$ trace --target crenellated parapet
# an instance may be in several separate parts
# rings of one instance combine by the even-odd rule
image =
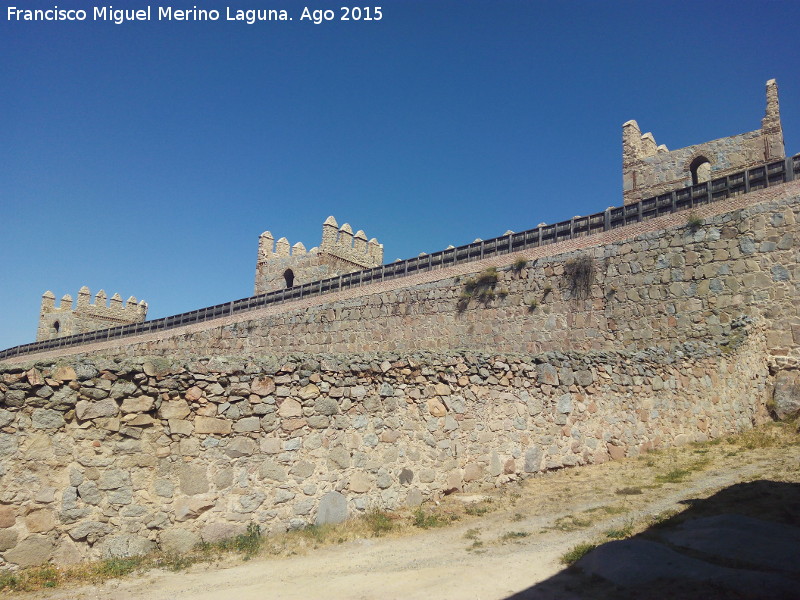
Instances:
[[[638,124],[634,119],[623,124],[623,196],[625,205],[681,187],[701,183],[753,167],[768,161],[784,158],[785,154],[776,80],[772,79],[766,82],[766,111],[761,123],[761,129],[733,136],[670,151],[665,145],[658,145],[652,133],[642,133]]]
[[[363,230],[358,230],[354,236],[351,226],[347,223],[338,228],[335,218],[331,216],[323,223],[323,235],[320,250],[327,253],[365,268],[370,268],[381,265],[383,261],[383,245],[378,242],[376,238],[368,240]]]
[[[309,250],[300,242],[291,245],[287,238],[281,237],[276,241],[271,231],[266,231],[260,235],[256,273],[255,293],[259,294],[308,282],[381,265],[383,261],[383,247],[376,238],[369,239],[361,229],[354,234],[351,226],[345,222],[340,228],[334,216],[329,216],[322,225],[322,239],[319,247],[314,247]]]
[[[146,317],[148,305],[144,300],[139,301],[132,295],[125,302],[117,292],[109,300],[104,290],[99,290],[93,300],[88,286],[82,286],[75,302],[70,294],[64,294],[57,306],[55,295],[49,290],[42,295],[39,323],[37,333],[37,341],[67,336],[127,324],[143,322]]]

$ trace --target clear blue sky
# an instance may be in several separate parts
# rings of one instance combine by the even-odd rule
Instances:
[[[258,237],[264,229],[310,247],[319,244],[322,221],[330,214],[384,243],[386,262],[526,228],[621,204],[621,124],[632,117],[660,143],[676,148],[759,128],[764,111],[764,83],[770,77],[778,80],[787,153],[800,153],[799,2],[584,2],[383,0],[380,22],[300,22],[303,4],[288,0],[174,1],[175,8],[219,8],[224,15],[218,22],[10,22],[0,14],[0,254],[4,271],[0,288],[0,349],[34,340],[41,293],[75,294],[82,285],[148,300],[152,319],[251,295]],[[225,21],[224,9],[285,8],[294,21],[248,24]],[[18,8],[89,8],[102,2],[16,0]],[[119,0],[116,8],[142,8],[147,1]],[[320,2],[309,7],[337,9],[344,3]]]

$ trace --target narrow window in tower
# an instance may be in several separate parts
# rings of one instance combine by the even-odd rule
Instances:
[[[294,274],[292,270],[291,269],[287,269],[284,273],[283,275],[286,283],[286,287],[287,289],[293,287],[294,279]]]

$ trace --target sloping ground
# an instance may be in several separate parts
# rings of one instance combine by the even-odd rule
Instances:
[[[438,507],[426,507],[426,515],[453,522],[448,527],[420,530],[409,524],[414,515],[395,516],[395,528],[386,535],[346,541],[346,529],[293,537],[320,547],[303,552],[291,537],[267,540],[260,557],[244,562],[227,559],[215,565],[199,564],[181,572],[151,571],[93,586],[69,587],[3,596],[11,598],[148,600],[302,598],[450,598],[454,599],[553,598],[790,598],[800,587],[800,570],[796,559],[800,530],[800,448],[795,426],[772,426],[731,440],[648,454],[639,458],[546,474],[482,497],[449,497]],[[566,571],[560,558],[585,542],[601,545]]]

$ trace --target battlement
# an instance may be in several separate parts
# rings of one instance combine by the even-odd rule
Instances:
[[[670,151],[666,145],[658,145],[652,133],[642,133],[638,123],[633,119],[623,124],[623,196],[625,204],[630,204],[646,198],[656,196],[667,191],[716,179],[774,160],[785,158],[785,152],[779,105],[777,83],[773,78],[766,82],[766,110],[760,129],[737,135]]]
[[[351,227],[347,222],[339,228],[334,216],[329,216],[323,224],[323,229],[321,249],[322,251],[365,268],[369,268],[383,264],[383,245],[375,238],[368,240],[363,230],[358,230],[354,235]]]
[[[307,250],[304,244],[300,242],[291,245],[287,238],[281,237],[276,241],[270,230],[262,233],[259,239],[259,244],[255,285],[255,293],[259,294],[278,289],[289,288],[295,285],[381,265],[383,261],[383,247],[376,238],[368,239],[363,230],[359,230],[354,234],[350,225],[345,223],[340,228],[334,216],[329,216],[322,225],[322,238],[320,246]]]
[[[92,303],[90,289],[84,285],[78,292],[76,303],[70,294],[65,294],[56,306],[56,298],[52,291],[46,291],[42,297],[39,323],[37,333],[37,340],[51,339],[120,325],[143,322],[146,317],[148,305],[144,300],[139,301],[132,295],[125,302],[117,292],[108,300],[105,290],[98,291]]]

